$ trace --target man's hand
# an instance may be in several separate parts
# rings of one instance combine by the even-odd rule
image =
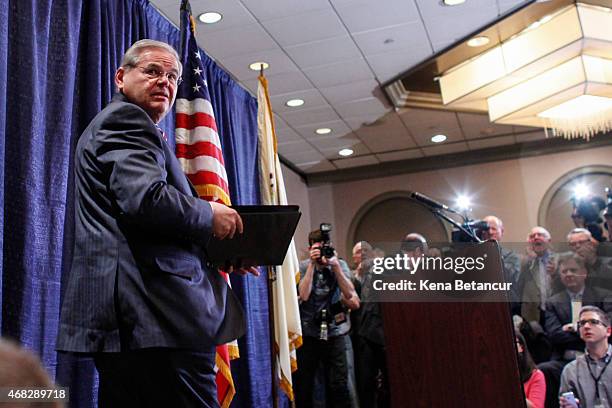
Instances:
[[[327,265],[327,261],[325,258],[321,257],[321,244],[319,243],[314,243],[311,247],[309,251],[310,259],[313,264]]]
[[[552,257],[550,258],[549,258],[547,263],[546,266],[546,271],[548,274],[551,277],[555,275],[557,270],[558,265],[557,263],[557,259],[556,259]]]
[[[215,238],[222,240],[226,238],[231,239],[237,231],[241,235],[244,229],[240,215],[235,210],[228,207],[226,205],[215,202],[209,202],[213,212],[213,220],[212,231]]]
[[[237,269],[233,266],[235,265],[228,264],[219,268],[224,272],[229,273],[235,272],[243,276],[247,275],[249,273],[255,276],[260,276],[260,272],[259,271],[256,267],[252,266],[248,267],[242,267]]]
[[[577,248],[576,251],[577,254],[584,259],[587,265],[594,265],[597,260],[597,243],[590,241],[585,243]]]
[[[575,333],[576,331],[576,325],[573,323],[568,323],[562,326],[562,331],[564,332]]]
[[[580,406],[579,401],[578,399],[575,399],[577,405],[570,402],[564,397],[561,396],[559,399],[560,408],[576,408]]]

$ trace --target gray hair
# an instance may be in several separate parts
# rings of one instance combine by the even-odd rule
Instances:
[[[567,238],[568,242],[572,235],[581,234],[586,234],[590,240],[592,238],[592,234],[588,229],[582,228],[574,228],[568,233]]]
[[[179,69],[179,77],[182,73],[182,65],[180,61],[180,58],[177,52],[173,47],[166,43],[159,41],[148,39],[143,39],[134,43],[125,53],[121,61],[121,68],[135,67],[139,63],[140,57],[143,51],[153,48],[165,50],[174,57],[177,62]]]

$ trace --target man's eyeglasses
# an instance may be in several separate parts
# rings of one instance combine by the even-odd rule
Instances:
[[[569,246],[572,247],[579,247],[591,242],[592,241],[588,239],[584,239],[584,240],[569,242]]]
[[[581,320],[577,322],[578,329],[579,328],[583,327],[588,323],[594,326],[596,325],[600,325],[600,324],[605,327],[607,327],[608,326],[601,321],[597,319],[584,319],[586,320]]]
[[[142,67],[140,66],[134,66],[141,70],[145,76],[146,76],[150,79],[154,79],[159,80],[163,76],[165,76],[171,84],[175,85],[179,85],[182,81],[182,77],[179,77],[178,73],[170,71],[171,72],[165,72],[153,66]]]

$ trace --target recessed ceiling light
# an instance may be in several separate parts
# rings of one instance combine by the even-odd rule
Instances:
[[[465,2],[465,0],[443,0],[443,3],[448,6],[453,6],[461,4]]]
[[[438,134],[431,137],[431,141],[435,143],[441,143],[447,140],[447,136],[442,134]]]
[[[256,61],[258,62],[254,62],[249,65],[249,68],[254,71],[260,71],[262,64],[264,70],[269,68],[269,64],[267,62],[261,61]]]
[[[315,132],[316,134],[323,135],[331,133],[332,129],[330,128],[319,128],[315,130]]]
[[[222,18],[222,14],[221,14],[217,12],[206,12],[199,15],[198,18],[199,21],[206,24],[213,24],[219,22]]]
[[[300,99],[290,99],[292,100],[288,100],[285,104],[289,107],[298,107],[304,105],[304,100]]]
[[[352,149],[346,148],[339,151],[339,155],[346,157],[351,155],[355,152]]]
[[[489,43],[490,41],[489,37],[483,36],[478,36],[468,40],[467,45],[471,47],[478,47],[483,46]]]

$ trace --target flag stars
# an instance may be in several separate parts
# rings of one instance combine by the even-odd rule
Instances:
[[[201,67],[196,67],[193,71],[195,72],[193,73],[199,76],[201,75],[202,71],[200,68]]]
[[[194,53],[196,58],[201,60],[201,56],[199,50]]]
[[[194,92],[198,92],[200,89],[201,88],[200,85],[196,84],[192,87],[194,91]]]

